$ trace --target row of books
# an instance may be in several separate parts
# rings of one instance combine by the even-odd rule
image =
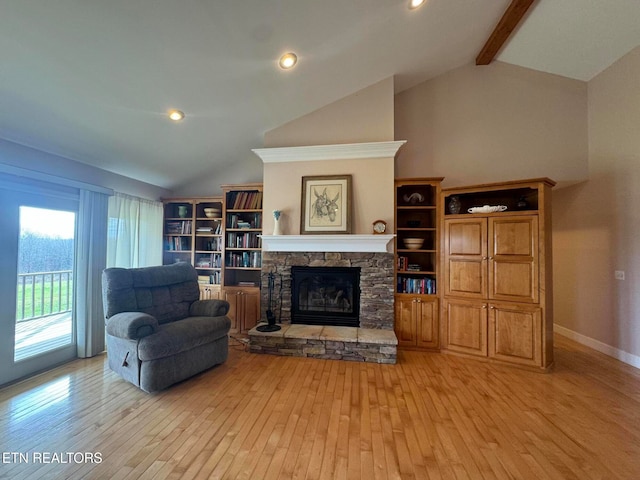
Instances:
[[[188,220],[184,221],[167,221],[165,224],[165,234],[192,234],[192,222]]]
[[[398,293],[421,294],[436,294],[436,284],[435,279],[429,278],[410,278],[398,277],[397,291]]]
[[[222,231],[222,226],[221,222],[217,222],[214,226],[200,226],[196,228],[196,233],[199,234],[220,234]]]
[[[225,265],[228,267],[238,267],[253,268],[257,268],[261,267],[261,252],[243,252],[241,253],[229,253]]]
[[[232,214],[228,215],[227,222],[227,228],[235,229],[236,228],[261,228],[261,213],[255,213],[251,214],[245,213],[241,215],[236,214]]]
[[[198,239],[196,250],[219,251],[222,249],[222,237],[213,237],[215,238],[203,239]]]
[[[405,256],[397,256],[397,271],[419,272],[424,270],[421,264],[415,263],[409,263],[409,258]]]
[[[242,233],[231,232],[227,234],[227,247],[232,248],[261,248],[261,240],[257,233],[250,232]]]
[[[207,284],[220,285],[221,283],[221,272],[217,271],[213,272],[209,275],[198,275],[198,282],[201,284]]]
[[[221,268],[222,264],[222,258],[221,254],[213,253],[211,254],[198,254],[196,257],[196,268]]]
[[[239,192],[230,192],[227,197],[227,208],[232,210],[249,209],[262,209],[262,192],[258,191],[241,191]]]
[[[178,251],[187,250],[187,251],[191,249],[190,241],[190,237],[174,236],[166,236],[165,239],[165,250],[176,250]]]

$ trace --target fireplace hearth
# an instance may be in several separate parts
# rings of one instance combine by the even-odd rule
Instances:
[[[291,323],[296,324],[343,326],[359,327],[360,301],[360,267],[319,267],[293,266],[291,270]]]

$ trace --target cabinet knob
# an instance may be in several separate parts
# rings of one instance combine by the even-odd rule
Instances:
[[[492,305],[491,307],[490,305],[490,309],[494,310],[496,307]]]
[[[487,256],[483,256],[482,259],[484,261],[485,261],[489,258]]]
[[[482,309],[486,309],[487,307],[487,305],[483,304],[482,307]]]

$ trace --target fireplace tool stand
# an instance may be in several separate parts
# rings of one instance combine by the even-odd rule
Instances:
[[[274,312],[274,301],[273,296],[275,284],[275,276],[273,272],[268,273],[268,304],[266,312],[267,320],[267,324],[257,326],[256,329],[261,332],[272,332],[280,330],[282,326],[276,325],[276,318]],[[282,279],[281,277],[280,286],[281,291],[282,289]]]

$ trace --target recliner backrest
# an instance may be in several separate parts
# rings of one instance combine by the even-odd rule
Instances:
[[[199,299],[200,293],[197,280],[197,273],[194,267],[189,263],[182,262],[174,264],[159,266],[127,269],[123,268],[108,268],[103,271],[102,284],[104,311],[107,319],[118,313],[129,311],[143,312],[154,316],[160,324],[171,322],[189,316],[189,308],[192,303]]]

